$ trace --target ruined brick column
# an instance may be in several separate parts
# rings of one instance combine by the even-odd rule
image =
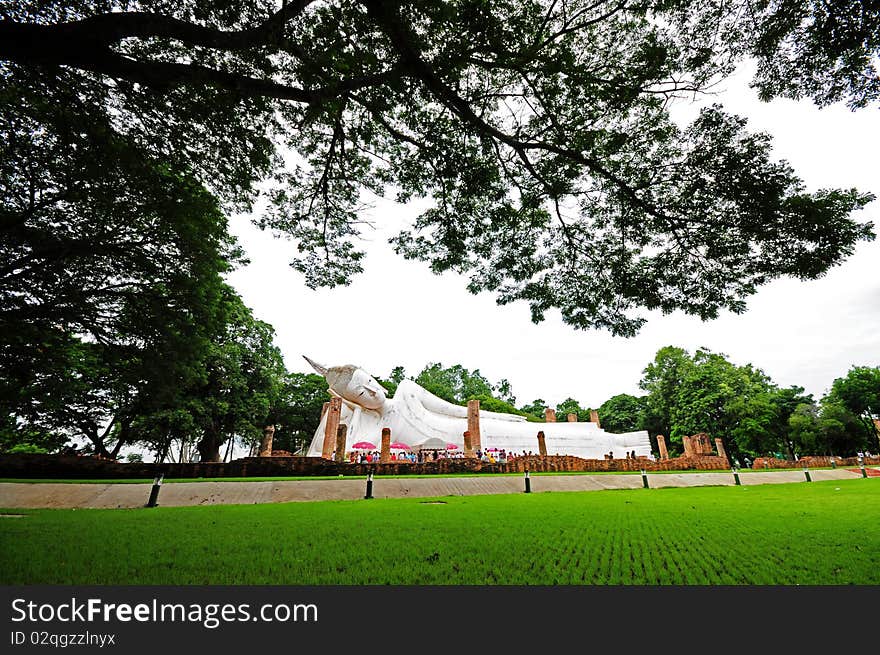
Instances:
[[[342,402],[341,398],[334,396],[328,404],[325,427],[324,438],[322,446],[322,458],[329,459],[331,458],[337,435],[337,429],[339,425]]]
[[[472,447],[476,450],[481,450],[481,438],[479,420],[479,412],[480,404],[479,400],[469,400],[467,406],[468,431],[471,433]]]
[[[465,457],[472,458],[475,456],[475,452],[473,448],[471,435],[470,431],[466,431],[463,433],[464,447],[464,453]]]
[[[568,413],[567,416],[567,421],[570,422],[577,422],[578,418],[576,413]]]
[[[545,410],[545,422],[555,422],[557,421],[555,409],[547,408]]]
[[[601,427],[597,410],[590,410],[590,422],[595,423],[597,427],[598,428],[602,428]]]
[[[709,437],[706,433],[701,433],[698,437],[697,441],[698,449],[699,449],[698,454],[705,455],[712,455],[712,448]]]
[[[346,424],[339,424],[337,430],[335,449],[336,453],[335,456],[335,460],[337,463],[341,463],[345,461],[347,426]]]
[[[390,463],[391,459],[390,447],[391,439],[391,429],[386,427],[382,429],[381,440],[380,463]]]
[[[259,454],[260,457],[270,457],[272,454],[272,449],[275,427],[274,425],[269,425],[264,428],[262,441],[261,442]]]
[[[541,456],[546,456],[547,452],[545,439],[545,435],[543,431],[539,431],[537,434],[538,446],[538,451]]]
[[[726,451],[725,451],[723,443],[721,438],[715,438],[715,443],[718,455],[719,456],[727,459]]]
[[[694,456],[694,451],[691,436],[683,436],[682,441],[684,449],[684,456],[689,458]]]
[[[665,439],[664,435],[660,434],[662,435],[657,435],[657,441],[661,460],[665,460],[669,459],[669,457]]]

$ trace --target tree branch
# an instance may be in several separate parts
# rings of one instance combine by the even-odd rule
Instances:
[[[398,14],[379,0],[364,0],[370,15],[382,26],[400,55],[403,63],[413,74],[421,80],[432,93],[461,119],[485,134],[492,136],[517,151],[542,150],[562,156],[585,166],[594,173],[615,185],[625,196],[651,216],[669,222],[675,222],[657,207],[643,198],[623,179],[603,166],[599,161],[584,154],[552,143],[536,141],[522,141],[500,130],[477,115],[467,101],[439,79],[414,44],[408,29],[404,26]]]
[[[271,44],[281,38],[285,23],[304,11],[315,0],[297,0],[285,5],[259,25],[245,30],[225,31],[158,14],[145,12],[116,12],[97,15],[77,21],[52,25],[20,24],[9,21],[0,21],[0,42],[14,36],[15,29],[29,28],[32,34],[41,38],[41,45],[45,45],[56,39],[78,41],[90,41],[107,47],[126,38],[171,38],[191,45],[228,50],[249,49]]]
[[[375,74],[343,79],[315,89],[303,89],[273,81],[220,70],[198,64],[139,60],[121,54],[109,48],[118,36],[157,36],[161,30],[143,28],[139,34],[135,27],[141,17],[149,17],[148,25],[164,25],[168,36],[181,39],[192,45],[207,45],[235,49],[270,43],[266,36],[279,15],[291,17],[290,11],[283,10],[258,28],[241,32],[224,32],[153,14],[108,14],[78,22],[51,26],[0,21],[0,58],[27,65],[34,64],[69,66],[154,87],[163,88],[184,85],[209,85],[236,92],[246,97],[269,97],[311,104],[334,98],[343,93],[388,82],[399,74],[394,68]],[[93,33],[82,27],[90,21],[106,29]],[[121,25],[115,25],[116,15],[122,15]],[[184,38],[186,30],[192,30],[189,41]],[[308,3],[301,2],[288,7],[303,6]]]

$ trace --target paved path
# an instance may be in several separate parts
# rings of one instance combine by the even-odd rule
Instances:
[[[340,479],[263,482],[192,482],[163,484],[159,496],[159,505],[164,506],[183,506],[229,504],[249,504],[306,501],[363,499],[367,483],[362,479]],[[142,508],[150,495],[151,484],[0,483],[0,508]],[[374,498],[429,497],[464,495],[523,493],[525,480],[520,476],[475,477],[375,478],[373,488]],[[531,475],[531,489],[533,493],[642,488],[641,475],[582,475]],[[720,485],[734,485],[734,479],[730,472],[647,474],[651,488]],[[802,470],[775,472],[740,472],[742,485],[805,482]],[[835,469],[809,471],[813,481],[851,479],[860,477],[858,470]]]

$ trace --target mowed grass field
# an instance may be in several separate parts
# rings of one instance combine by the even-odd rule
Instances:
[[[682,488],[405,499],[120,510],[5,510],[0,521],[0,583],[5,584],[254,584],[543,585],[796,585],[880,584],[880,479],[732,487]]]

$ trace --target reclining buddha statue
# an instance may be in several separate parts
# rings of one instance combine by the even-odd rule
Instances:
[[[392,398],[388,397],[384,388],[364,370],[354,365],[346,365],[327,368],[305,357],[309,363],[328,382],[330,394],[341,399],[340,423],[347,426],[347,444],[363,441],[379,444],[383,428],[390,428],[392,441],[403,443],[415,450],[425,447],[437,448],[439,444],[453,444],[464,451],[464,433],[468,428],[467,407],[448,402],[432,394],[412,380],[406,379],[400,382]],[[651,457],[650,440],[646,431],[618,434],[608,433],[593,422],[528,422],[524,416],[479,410],[480,445],[484,449],[504,449],[509,453],[538,452],[537,431],[544,431],[547,454],[571,455],[588,459],[601,459],[611,452],[621,459],[634,450],[636,456]],[[321,456],[327,418],[325,411],[307,452],[307,456]]]

